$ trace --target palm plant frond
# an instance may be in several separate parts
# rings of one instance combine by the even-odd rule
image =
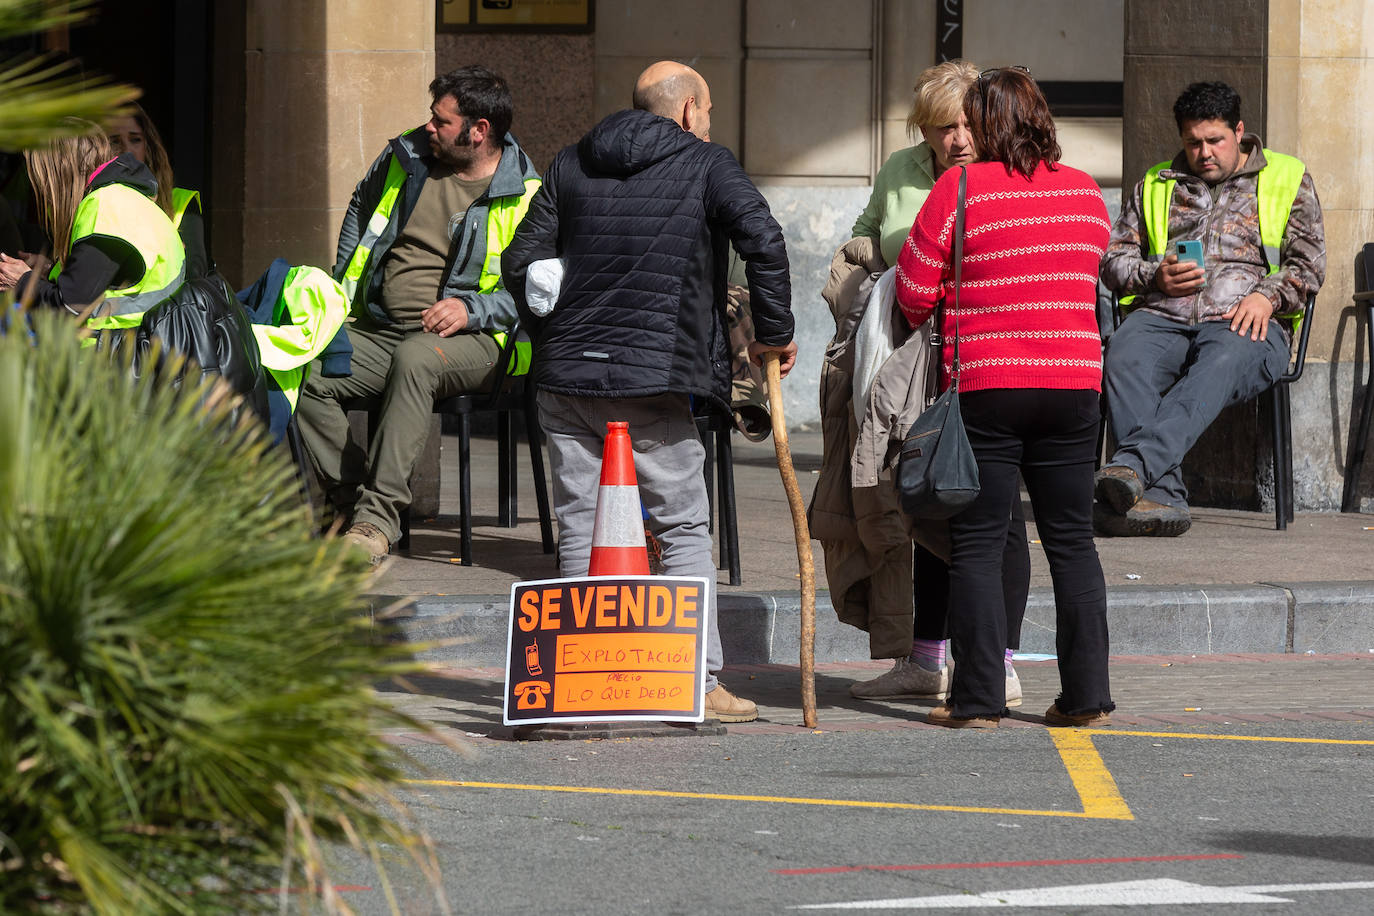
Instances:
[[[285,855],[290,879],[314,890],[329,909],[323,859],[329,843],[423,849],[391,804],[405,760],[380,737],[384,728],[426,729],[388,705],[371,687],[382,677],[421,670],[407,647],[376,638],[361,622],[368,568],[339,541],[313,538],[286,459],[252,427],[228,423],[228,403],[204,385],[159,383],[78,344],[69,318],[38,315],[0,331],[0,809],[7,813],[0,848],[0,912],[26,912],[39,900],[109,912],[249,912],[273,908],[274,895],[245,893],[277,886]]]

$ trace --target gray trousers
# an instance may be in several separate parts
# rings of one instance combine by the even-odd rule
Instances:
[[[537,395],[540,422],[547,438],[553,486],[553,508],[558,522],[560,571],[564,577],[583,577],[588,572],[607,421],[628,421],[633,448],[637,484],[650,529],[661,543],[665,575],[704,577],[709,587],[705,658],[707,693],[715,688],[724,661],[717,619],[716,576],[709,525],[709,506],[704,477],[705,452],[686,395],[666,395],[638,398],[581,398],[541,391]]]
[[[495,339],[486,333],[466,333],[443,338],[429,332],[350,327],[348,332],[353,348],[351,377],[325,378],[316,363],[298,401],[297,415],[302,441],[324,483],[330,502],[354,522],[371,522],[394,544],[399,537],[400,511],[411,504],[409,477],[428,438],[434,400],[489,388],[500,351]],[[377,426],[370,431],[371,447],[352,441],[343,402],[360,397],[381,397]]]
[[[1288,369],[1289,342],[1277,321],[1269,320],[1266,341],[1253,341],[1230,330],[1229,321],[1210,321],[1190,326],[1142,311],[1131,314],[1109,340],[1103,372],[1108,412],[1118,446],[1108,465],[1130,467],[1145,483],[1145,499],[1186,509],[1187,494],[1180,467],[1185,455],[1225,407],[1254,397],[1269,388]]]

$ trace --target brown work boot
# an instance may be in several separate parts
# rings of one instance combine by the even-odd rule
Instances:
[[[1138,537],[1142,536],[1175,537],[1184,534],[1191,527],[1191,516],[1186,508],[1173,507],[1142,498],[1129,510],[1123,514],[1118,514],[1109,506],[1101,502],[1095,503],[1093,519],[1095,534],[1113,537]]]
[[[376,565],[382,562],[388,554],[390,549],[390,542],[380,529],[371,523],[360,522],[352,525],[344,534],[344,539],[362,549],[367,551],[371,564]]]
[[[943,704],[932,709],[928,714],[926,719],[927,723],[948,728],[960,728],[991,729],[999,727],[999,717],[982,715],[966,717],[955,717],[952,713],[952,708]]]
[[[1105,466],[1096,473],[1094,480],[1094,494],[1099,501],[1110,503],[1118,513],[1126,514],[1143,496],[1144,484],[1133,469],[1122,466]]]
[[[1045,717],[1046,723],[1051,726],[1062,727],[1105,727],[1111,724],[1110,714],[1106,710],[1072,715],[1061,712],[1055,702],[1046,712]]]
[[[757,706],[754,702],[734,696],[723,685],[718,683],[717,687],[705,694],[704,712],[706,718],[714,718],[724,723],[740,723],[753,721],[758,718]]]

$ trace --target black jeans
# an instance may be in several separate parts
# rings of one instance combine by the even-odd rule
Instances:
[[[949,585],[949,565],[937,555],[915,542],[914,547],[913,581],[914,615],[913,638],[923,640],[942,640],[948,637]],[[1012,512],[1003,553],[1002,586],[1007,622],[1007,648],[1019,649],[1021,629],[1029,591],[1030,563],[1028,542],[1021,499],[1013,500]]]
[[[1056,603],[1056,639],[1062,691],[1056,705],[1066,714],[1113,710],[1108,681],[1108,639],[1105,582],[1093,539],[1092,520],[1094,456],[1099,422],[1099,394],[1091,390],[1025,389],[990,389],[961,395],[961,410],[970,441],[978,461],[981,491],[975,503],[951,520],[950,632],[956,664],[949,703],[955,716],[1005,715],[1004,651],[1008,637],[1002,567],[1012,503],[1019,499],[1018,470],[1027,487],[1040,538],[1050,565]]]

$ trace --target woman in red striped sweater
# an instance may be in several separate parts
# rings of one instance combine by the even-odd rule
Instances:
[[[1037,85],[1023,69],[987,70],[969,90],[964,105],[981,161],[967,167],[965,235],[957,324],[962,415],[979,465],[981,492],[974,504],[951,520],[952,547],[949,627],[956,664],[949,699],[930,713],[928,722],[951,727],[995,727],[1005,711],[1003,660],[1006,631],[1000,570],[1011,506],[1019,498],[1018,469],[1025,482],[1051,570],[1056,600],[1060,695],[1045,715],[1051,725],[1105,725],[1111,709],[1104,579],[1092,535],[1093,463],[1099,420],[1101,353],[1096,314],[1096,279],[1111,227],[1099,189],[1086,173],[1058,164],[1061,155],[1049,109]],[[953,291],[953,238],[960,171],[951,169],[936,182],[897,261],[897,299],[913,328],[931,317],[938,299],[946,299],[944,369],[950,373],[956,320]]]

